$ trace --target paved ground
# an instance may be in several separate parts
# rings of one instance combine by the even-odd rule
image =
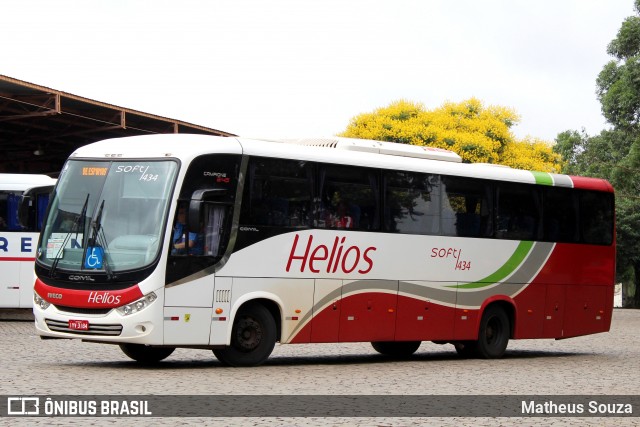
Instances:
[[[64,340],[39,340],[29,320],[0,320],[0,395],[58,395],[62,394],[135,395],[162,394],[209,395],[237,394],[334,395],[384,394],[417,395],[428,394],[461,395],[487,394],[506,395],[520,394],[543,395],[640,395],[640,311],[615,309],[611,332],[561,341],[545,340],[512,341],[504,360],[460,360],[451,345],[441,346],[425,342],[412,359],[405,361],[387,361],[365,343],[298,345],[278,346],[265,366],[247,369],[222,367],[210,351],[179,349],[157,368],[141,368],[121,353],[118,347]],[[110,425],[122,422],[133,425],[194,425],[203,423],[225,425],[574,425],[640,425],[640,418],[530,418],[526,419],[456,418],[296,418],[148,419],[94,419],[89,421],[99,425]],[[84,425],[90,420],[77,418],[55,419],[32,418],[28,420],[0,419],[2,425],[16,425],[18,421],[24,421],[23,425]],[[0,317],[30,319],[24,312],[5,314]]]

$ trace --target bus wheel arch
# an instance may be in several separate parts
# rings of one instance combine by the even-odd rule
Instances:
[[[281,310],[279,306],[275,301],[268,299],[261,299],[257,300],[253,300],[263,305],[270,313],[274,320],[276,324],[276,341],[281,342],[282,321],[282,317]]]
[[[219,361],[225,365],[239,367],[260,365],[269,357],[276,343],[279,339],[280,323],[279,307],[273,301],[264,299],[257,299],[244,302],[236,312],[231,329],[231,337],[229,346],[213,350],[214,354]]]

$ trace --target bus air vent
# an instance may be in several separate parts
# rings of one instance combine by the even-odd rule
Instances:
[[[362,152],[366,152],[398,156],[437,160],[461,163],[462,161],[461,157],[452,151],[439,148],[381,141],[337,137],[335,138],[314,138],[292,139],[278,140],[277,142],[291,143],[299,145],[321,147]]]

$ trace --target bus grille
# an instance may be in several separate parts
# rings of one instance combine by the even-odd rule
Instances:
[[[227,303],[231,301],[231,290],[216,290],[215,296],[216,295],[215,301],[218,302],[223,303]]]
[[[92,309],[73,307],[54,305],[58,310],[62,312],[78,314],[97,315],[103,315],[108,313],[112,310],[111,308],[101,309]]]
[[[68,322],[48,319],[45,319],[45,322],[51,331],[63,332],[80,335],[91,335],[114,336],[119,336],[122,331],[122,325],[116,324],[89,324],[89,331],[69,329]]]

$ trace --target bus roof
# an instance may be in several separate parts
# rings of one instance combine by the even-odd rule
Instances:
[[[416,156],[413,147],[395,143],[341,138],[323,138],[288,140],[275,140],[183,134],[161,134],[155,135],[136,136],[104,140],[81,147],[72,153],[70,158],[126,159],[137,158],[177,158],[186,163],[201,155],[214,153],[237,154],[282,158],[416,172],[421,172],[513,182],[587,189],[600,191],[613,192],[613,188],[605,179],[577,177],[551,173],[526,171],[492,164],[473,164],[459,163],[457,154],[444,150],[435,150],[431,152],[437,155],[428,158],[428,151],[418,147],[425,155]],[[371,149],[376,142],[386,148],[382,150]],[[361,148],[354,148],[354,144],[362,144]],[[332,145],[330,141],[340,142]]]
[[[43,174],[8,174],[0,173],[0,190],[9,190],[22,191],[37,186],[53,185],[56,183],[56,179],[55,179]]]

